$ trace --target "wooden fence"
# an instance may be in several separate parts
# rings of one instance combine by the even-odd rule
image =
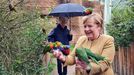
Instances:
[[[131,47],[125,48],[121,47],[117,50],[119,51],[116,51],[115,57],[113,65],[114,70],[115,74],[116,75],[134,75],[134,43],[133,43],[129,46]]]

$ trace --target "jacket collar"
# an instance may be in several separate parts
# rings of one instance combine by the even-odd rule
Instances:
[[[66,26],[63,28],[60,23],[59,25],[58,23],[57,27],[61,29],[67,29],[67,26]]]

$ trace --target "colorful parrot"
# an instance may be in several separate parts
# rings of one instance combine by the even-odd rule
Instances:
[[[68,45],[64,45],[60,42],[56,41],[58,42],[49,42],[46,46],[45,44],[43,53],[46,54],[48,52],[52,52],[52,50],[57,50],[57,49],[63,52],[64,55],[68,55],[70,52],[70,46]]]
[[[100,63],[98,61],[102,60],[106,60],[106,58],[100,55],[94,54],[93,51],[92,53],[90,49],[84,48],[77,48],[76,51],[76,55],[78,58],[78,59],[83,61],[88,65],[91,67],[92,67],[90,63],[89,59],[90,57],[92,61],[93,60],[96,64]]]

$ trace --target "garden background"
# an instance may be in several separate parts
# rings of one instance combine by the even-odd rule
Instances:
[[[42,45],[51,29],[55,27],[56,20],[54,17],[50,17],[46,16],[56,5],[63,3],[67,3],[69,2],[74,3],[78,3],[83,5],[86,7],[92,7],[94,8],[94,12],[97,12],[101,14],[104,19],[104,33],[107,34],[112,35],[115,39],[116,47],[116,51],[115,60],[113,64],[115,74],[118,75],[134,75],[134,58],[133,60],[134,54],[134,4],[134,0],[0,0],[0,75],[52,75],[54,69],[55,69],[56,65],[55,60],[51,54],[45,55],[44,57],[43,51],[44,49]],[[72,43],[70,44],[75,44],[75,43],[79,37],[79,36],[84,35],[83,31],[82,23],[81,19],[83,18],[81,17],[74,17],[76,18],[71,18],[71,25],[72,31],[70,32],[74,35]],[[51,56],[52,58],[49,57]]]

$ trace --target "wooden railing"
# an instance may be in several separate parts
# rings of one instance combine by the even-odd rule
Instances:
[[[115,58],[113,63],[113,67],[114,69],[115,75],[134,75],[134,44],[133,42],[130,46],[130,47],[127,48],[119,47],[118,51],[116,51]]]

